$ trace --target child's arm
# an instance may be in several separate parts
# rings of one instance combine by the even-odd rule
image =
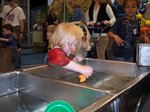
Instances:
[[[124,40],[123,40],[117,35],[112,32],[108,32],[107,34],[109,38],[114,39],[115,43],[119,46],[124,46]]]
[[[10,41],[10,39],[2,38],[0,38],[1,41],[8,42]]]
[[[21,52],[21,48],[19,48],[18,47],[17,52]]]
[[[77,72],[78,72],[85,75],[87,79],[88,78],[91,76],[93,72],[93,68],[87,65],[82,65],[73,61],[70,61],[67,65],[63,67],[63,68]]]
[[[150,41],[147,35],[147,32],[143,32],[145,33],[142,33],[140,37],[144,40],[144,43],[149,43]]]
[[[59,48],[54,48],[56,49],[52,49],[48,51],[48,63],[51,64],[62,67],[63,68],[77,72],[78,72],[85,75],[87,78],[92,75],[93,71],[93,68],[87,65],[82,65],[71,60],[69,59],[71,58],[67,57],[65,53]]]

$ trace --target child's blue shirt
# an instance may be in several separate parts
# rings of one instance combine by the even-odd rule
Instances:
[[[11,34],[9,34],[4,37],[7,39],[9,39],[9,42],[4,42],[3,45],[7,47],[12,47],[13,51],[13,53],[15,53],[17,48],[17,41],[13,35]]]
[[[135,55],[136,41],[139,36],[140,32],[140,28],[139,23],[136,19],[134,20],[130,20],[124,17],[120,17],[113,26],[110,30],[110,32],[112,32],[117,35],[123,40],[124,40],[124,46],[117,46],[116,43],[113,44],[112,49],[112,55],[118,57],[132,58]]]

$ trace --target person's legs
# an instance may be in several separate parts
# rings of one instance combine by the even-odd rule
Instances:
[[[131,57],[132,58],[128,58],[120,57],[112,56],[112,60],[117,61],[132,62],[133,62],[133,58]]]
[[[112,45],[114,41],[112,39],[108,39],[108,42],[106,50],[106,57],[107,55],[106,59],[108,60],[112,60]]]
[[[101,36],[98,41],[96,46],[97,48],[96,47],[97,51],[97,59],[101,59],[105,60],[105,52],[108,42],[108,37],[106,36]]]
[[[112,60],[117,61],[125,61],[125,58],[121,57],[112,56]]]
[[[13,28],[13,32],[15,37],[19,43],[21,46],[22,44],[22,40],[24,40],[19,38],[20,30],[20,26],[17,26]]]
[[[21,54],[22,53],[18,52],[16,58],[16,63],[15,68],[17,69],[21,69]]]

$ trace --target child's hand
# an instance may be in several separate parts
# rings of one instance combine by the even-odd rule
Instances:
[[[144,38],[144,42],[146,43],[150,43],[150,40],[148,38]]]
[[[93,68],[92,67],[87,65],[83,65],[80,71],[80,73],[84,74],[86,78],[89,78],[93,73]]]
[[[119,36],[115,35],[113,36],[115,43],[119,46],[124,46],[124,40],[122,40]]]
[[[21,48],[17,49],[17,52],[20,53],[21,52]]]
[[[146,36],[148,35],[142,35],[144,42],[145,43],[150,43],[150,41],[148,37]]]
[[[91,51],[92,46],[91,48],[90,44],[85,50],[87,51]]]
[[[80,62],[84,59],[83,56],[81,56],[77,55],[74,59],[73,57],[73,61],[78,62]]]

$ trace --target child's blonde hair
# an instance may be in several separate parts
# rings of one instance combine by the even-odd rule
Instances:
[[[73,42],[77,41],[81,42],[82,40],[82,36],[83,38],[84,34],[81,28],[76,25],[75,25],[72,23],[61,23],[57,25],[54,32],[51,37],[50,40],[51,44],[52,42],[53,44],[52,48],[56,46],[60,46],[60,47],[67,44],[67,45],[71,45]]]
[[[55,25],[49,25],[47,28],[47,32],[52,32],[53,33],[56,27]]]

